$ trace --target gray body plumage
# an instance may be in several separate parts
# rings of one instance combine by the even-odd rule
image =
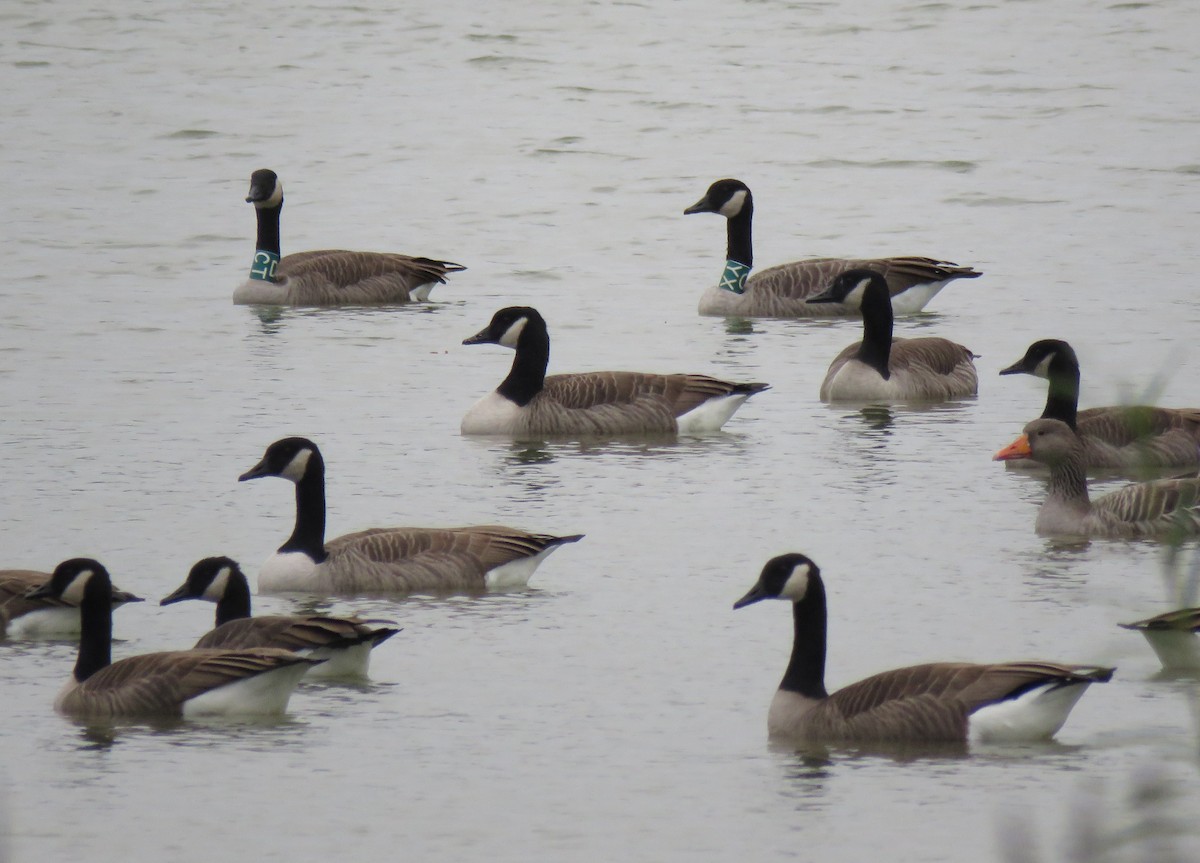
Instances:
[[[818,317],[855,315],[857,307],[839,302],[828,302],[821,305],[809,304],[807,299],[824,291],[835,278],[849,270],[866,268],[880,273],[885,279],[897,314],[917,313],[947,284],[955,279],[979,277],[981,273],[971,268],[927,257],[909,256],[865,259],[815,258],[777,265],[745,276],[740,293],[728,280],[731,262],[745,274],[753,267],[753,197],[748,186],[740,180],[730,178],[714,181],[700,200],[684,210],[684,214],[713,213],[725,217],[727,230],[726,269],[719,283],[707,289],[700,298],[699,313],[706,315],[757,317]]]
[[[1083,442],[1064,422],[1051,419],[1038,419],[1027,424],[1022,438],[996,455],[999,460],[1028,456],[1050,467],[1051,474],[1046,498],[1037,515],[1036,529],[1039,534],[1115,538],[1157,537],[1166,538],[1200,534],[1200,478],[1174,478],[1131,484],[1094,500],[1089,497],[1086,482],[1086,454]]]
[[[1045,739],[1055,734],[1088,684],[1110,680],[1114,669],[1039,661],[984,664],[932,663],[890,670],[869,677],[829,694],[824,683],[827,623],[826,590],[817,565],[804,555],[791,553],[768,560],[754,586],[732,606],[736,609],[768,599],[791,601],[793,617],[793,645],[788,666],[768,712],[768,729],[771,736],[810,741],[912,743]]]
[[[278,615],[252,616],[251,597],[248,581],[237,562],[226,556],[203,558],[192,567],[184,583],[159,602],[164,606],[188,600],[205,600],[216,604],[215,627],[197,641],[196,648],[232,649],[270,647],[291,650],[305,656],[330,660],[313,669],[313,676],[332,677],[366,677],[372,649],[400,631],[393,627],[379,627],[358,618],[321,615]]]
[[[855,343],[844,348],[832,362],[822,383],[819,396],[822,401],[890,401],[934,402],[976,395],[978,388],[977,372],[973,362],[974,354],[964,346],[940,337],[923,337],[914,339],[893,338],[888,366],[891,377],[884,379],[875,369],[856,358],[861,344]]]
[[[547,376],[550,341],[545,319],[532,307],[507,307],[497,311],[485,329],[465,340],[463,344],[497,344],[514,349],[515,355],[509,375],[496,390],[480,399],[464,416],[459,430],[465,435],[556,436],[603,436],[660,433],[664,434],[712,432],[718,430],[749,397],[768,388],[765,383],[734,383],[699,374],[662,374],[621,371],[601,371]]]
[[[882,672],[842,688],[823,699],[809,699],[797,693],[778,690],[768,713],[768,730],[773,736],[824,741],[873,741],[893,743],[935,742],[963,742],[968,739],[970,715],[983,708],[1003,701],[1026,688],[1059,682],[1065,686],[1109,680],[1113,670],[1042,662],[1013,662],[996,664],[940,663],[919,665]]]
[[[1078,410],[1081,372],[1077,356],[1069,343],[1058,339],[1042,339],[1031,344],[1022,358],[1001,371],[1001,375],[1026,374],[1047,379],[1047,399],[1042,418],[1059,419],[1073,427],[1083,442],[1086,466],[1090,470],[1114,470],[1137,474],[1149,469],[1190,467],[1200,464],[1200,408],[1167,408],[1139,405],[1107,406]],[[1024,468],[1035,464],[1028,460],[1010,460],[1008,466]]]
[[[973,363],[974,355],[968,348],[943,338],[929,337],[906,339],[893,337],[893,310],[886,283],[881,274],[871,269],[849,269],[839,274],[823,292],[809,298],[808,303],[815,305],[844,304],[862,311],[863,336],[860,342],[847,346],[832,361],[820,389],[822,401],[871,402],[935,402],[976,395],[978,388],[977,373]]]
[[[274,442],[255,466],[239,477],[239,482],[273,475],[295,483],[296,519],[292,536],[259,569],[258,586],[260,592],[298,591],[338,595],[473,591],[524,586],[541,561],[558,546],[582,539],[582,535],[556,536],[537,534],[499,525],[441,528],[400,527],[367,529],[325,541],[325,463],[317,446],[307,438],[291,437]]]
[[[80,684],[72,680],[56,699],[56,708],[67,715],[99,718],[129,716],[183,716],[185,702],[217,689],[262,675],[285,672],[294,686],[310,666],[318,663],[286,650],[264,648],[253,650],[193,650],[145,654],[120,660],[100,670]]]
[[[274,282],[249,279],[234,292],[234,304],[264,304],[306,306],[401,304],[425,299],[433,284],[444,283],[447,274],[466,268],[449,262],[399,254],[337,250],[297,252],[283,257],[278,264]]]
[[[530,572],[546,553],[563,544],[577,541],[582,535],[562,537],[530,533],[502,526],[488,525],[456,528],[386,528],[370,529],[341,536],[326,542],[326,559],[314,568],[310,577],[285,586],[273,584],[265,571],[259,575],[260,590],[300,590],[335,595],[373,595],[424,592],[482,592],[493,586],[488,573],[496,568],[528,561]]]
[[[48,580],[33,591],[33,595],[62,599],[80,608],[81,630],[74,672],[55,700],[56,709],[71,716],[99,718],[122,717],[273,714],[282,713],[295,686],[308,668],[322,660],[305,658],[289,651],[274,649],[236,650],[190,650],[145,654],[111,662],[113,591],[109,574],[101,564],[91,558],[76,558],[60,563]]]
[[[375,646],[390,637],[396,630],[375,627],[364,621],[355,619],[323,616],[260,615],[226,622],[205,634],[196,643],[194,647],[224,649],[274,647],[295,651],[318,650],[324,648],[337,648],[366,643]]]
[[[1141,406],[1111,406],[1086,409],[1077,413],[1077,430],[1085,447],[1085,460],[1088,468],[1128,469],[1186,467],[1200,463],[1200,410],[1194,409]]]
[[[276,173],[269,169],[259,169],[252,174],[247,202],[254,204],[258,228],[255,260],[250,277],[234,291],[234,304],[263,304],[297,306],[322,306],[400,304],[426,299],[434,285],[445,282],[446,274],[466,269],[462,265],[440,260],[393,253],[367,252],[332,249],[299,252],[280,257],[280,221],[284,198],[282,186]],[[268,259],[276,261],[273,272],[267,272]]]
[[[617,371],[547,375],[544,387],[527,405],[506,411],[504,405],[494,410],[492,393],[464,417],[461,428],[464,434],[486,434],[596,436],[648,433],[675,433],[679,431],[679,418],[711,400],[733,397],[744,399],[767,388],[766,384],[737,384],[698,374],[654,374]]]
[[[929,258],[912,256],[870,259],[814,258],[769,267],[749,276],[742,295],[713,286],[702,293],[698,311],[701,315],[756,317],[819,317],[857,315],[859,310],[840,303],[813,305],[807,303],[808,298],[823,291],[836,276],[851,269],[870,268],[884,276],[897,314],[917,313],[949,282],[958,278],[975,278],[982,274],[971,268]]]

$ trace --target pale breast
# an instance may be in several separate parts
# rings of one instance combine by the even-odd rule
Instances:
[[[259,593],[297,591],[311,591],[316,588],[317,578],[317,566],[312,559],[302,552],[277,553],[265,560],[259,572],[257,585]]]
[[[467,413],[461,422],[460,431],[462,435],[481,435],[512,434],[522,430],[522,417],[524,409],[494,390],[480,399]]]

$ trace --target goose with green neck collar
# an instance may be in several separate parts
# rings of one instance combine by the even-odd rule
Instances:
[[[1088,470],[1100,469],[1139,472],[1151,468],[1193,467],[1200,462],[1200,408],[1165,408],[1142,405],[1105,406],[1078,410],[1080,383],[1080,367],[1075,351],[1065,340],[1045,339],[1032,343],[1022,358],[1000,371],[1000,375],[1024,374],[1047,379],[1047,398],[1041,418],[1060,420],[1076,431],[1085,449],[1084,461]],[[1025,468],[1036,465],[1030,459],[1006,461],[1007,466]]]
[[[765,383],[735,383],[697,374],[662,374],[620,371],[603,371],[546,376],[551,346],[546,322],[538,311],[530,307],[507,307],[496,312],[487,327],[463,341],[463,345],[496,344],[516,352],[509,374],[495,391],[485,396],[468,411],[461,423],[462,435],[544,436],[549,437],[597,437],[644,434],[697,434],[717,431],[749,397],[768,388]]]
[[[283,202],[283,189],[276,173],[268,168],[253,172],[246,202],[254,204],[258,227],[256,249],[247,281],[234,291],[234,304],[262,304],[296,306],[322,306],[400,304],[426,300],[435,284],[444,283],[448,273],[464,270],[463,266],[451,262],[392,253],[362,252],[332,249],[294,253],[281,257],[280,238],[280,221]]]
[[[749,187],[739,179],[722,179],[713,183],[701,199],[685,210],[684,214],[715,213],[727,219],[727,243],[726,262],[718,282],[702,295],[698,312],[703,315],[755,317],[819,317],[857,314],[855,309],[836,303],[809,305],[806,298],[821,291],[840,273],[850,269],[870,268],[884,275],[897,314],[910,314],[920,311],[947,284],[955,279],[979,277],[981,273],[971,268],[927,257],[910,256],[868,259],[813,258],[774,266],[751,275],[753,263],[752,225],[754,202]]]
[[[831,363],[820,389],[820,400],[828,402],[930,403],[977,395],[977,373],[973,363],[974,355],[968,348],[943,338],[927,337],[908,339],[893,337],[893,314],[886,283],[881,275],[871,270],[855,269],[840,273],[825,291],[807,299],[810,304],[839,303],[862,312],[863,340],[845,348]]]
[[[827,612],[825,587],[818,566],[804,554],[790,553],[768,560],[755,584],[733,607],[737,609],[771,598],[793,603],[793,646],[785,673],[768,711],[768,733],[773,738],[816,742],[935,743],[1007,742],[1048,739],[1057,732],[1089,684],[1109,681],[1115,669],[1037,661],[978,664],[953,662],[918,665],[881,672],[830,694],[825,687]]]

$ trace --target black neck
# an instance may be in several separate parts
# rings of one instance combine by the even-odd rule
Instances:
[[[809,698],[819,699],[827,697],[824,681],[826,653],[827,621],[825,594],[823,585],[817,578],[809,582],[805,599],[793,606],[794,624],[794,641],[790,659],[779,689],[798,693]]]
[[[111,587],[106,590],[88,590],[80,604],[81,624],[81,633],[77,660],[74,671],[75,680],[81,683],[111,663],[112,611]]]
[[[1080,378],[1080,372],[1077,360],[1073,357],[1066,356],[1063,350],[1058,350],[1050,362],[1047,370],[1048,386],[1048,394],[1042,417],[1056,419],[1066,423],[1074,430],[1076,429]]]
[[[271,252],[277,256],[281,254],[280,248],[280,220],[282,205],[282,200],[278,205],[266,207],[255,207],[257,220],[257,234],[256,249]]]
[[[864,331],[863,339],[856,356],[861,361],[873,367],[886,380],[890,378],[889,362],[893,336],[893,312],[889,295],[886,286],[871,282],[865,289],[861,303]]]
[[[223,596],[217,604],[215,625],[219,626],[232,620],[251,617],[251,597],[248,583],[244,576],[230,575]]]
[[[325,496],[324,463],[319,453],[313,452],[307,464],[304,475],[296,485],[295,495],[296,503],[296,520],[292,535],[278,551],[282,553],[293,552],[302,552],[318,563],[323,562],[327,556],[324,547],[325,517]]]
[[[753,267],[752,234],[753,202],[748,192],[742,208],[736,216],[727,219],[727,259],[736,261],[748,267]]]
[[[518,338],[513,364],[508,375],[497,389],[498,393],[520,406],[526,406],[543,388],[549,357],[549,337],[544,321],[530,317]]]

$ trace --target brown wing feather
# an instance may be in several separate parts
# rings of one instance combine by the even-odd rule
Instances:
[[[376,628],[356,619],[319,616],[302,616],[268,615],[229,621],[205,634],[196,643],[196,648],[235,649],[271,647],[295,651],[328,647],[345,647],[366,642],[377,643],[395,633],[394,629]]]
[[[99,671],[67,694],[60,707],[70,714],[97,716],[139,715],[181,716],[183,702],[212,689],[269,671],[300,663],[316,664],[289,651],[264,648],[253,650],[228,651],[222,650],[196,650],[145,654],[121,660]]]
[[[1137,468],[1190,466],[1200,461],[1200,410],[1187,408],[1162,408],[1146,406],[1111,406],[1085,409],[1077,413],[1077,430],[1086,447],[1086,464],[1093,468]]]
[[[1155,631],[1183,631],[1200,632],[1200,608],[1186,608],[1165,613],[1128,624],[1119,624],[1122,628]]]
[[[323,564],[322,588],[338,593],[411,592],[426,590],[483,590],[487,571],[507,563],[538,554],[553,546],[578,540],[581,536],[558,537],[524,532],[501,526],[487,525],[458,528],[436,529],[416,528],[370,529],[338,537],[326,544],[327,558]]]
[[[815,735],[831,739],[922,740],[963,741],[966,736],[968,716],[980,708],[1013,696],[1033,686],[1055,681],[1064,683],[1108,680],[1113,670],[1038,662],[1016,662],[992,665],[953,663],[926,664],[893,670],[869,677],[840,690],[818,704],[806,718],[806,727]]]
[[[894,296],[918,284],[961,278],[974,278],[983,274],[971,268],[923,257],[914,256],[874,259],[816,258],[782,264],[764,269],[747,279],[746,289],[777,297],[791,299],[803,299],[825,290],[837,275],[850,269],[863,268],[873,269],[883,275],[889,286],[889,293]]]
[[[1129,536],[1181,534],[1188,535],[1200,533],[1200,478],[1166,479],[1130,485],[1099,498],[1092,504],[1092,515],[1104,528],[1103,532]]]
[[[408,302],[412,290],[423,284],[444,283],[447,273],[463,270],[463,266],[450,262],[399,254],[332,250],[295,253],[282,258],[275,274],[281,287],[289,292],[289,302],[305,305],[357,303]]]

